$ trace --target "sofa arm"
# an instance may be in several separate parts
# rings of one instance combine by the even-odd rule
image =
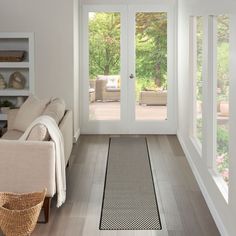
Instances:
[[[8,112],[7,116],[8,124],[8,128],[7,126],[8,130],[9,130],[13,129],[13,125],[14,125],[15,118],[19,110],[20,109],[10,109]]]
[[[0,191],[9,192],[15,192],[20,193],[27,192],[42,191],[46,186],[47,190],[47,196],[51,197],[54,195],[56,187],[55,186],[55,150],[53,142],[22,141],[0,140]]]

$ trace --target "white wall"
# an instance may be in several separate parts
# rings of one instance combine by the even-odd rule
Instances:
[[[232,236],[236,235],[235,213],[236,213],[236,163],[235,159],[236,153],[235,143],[236,139],[236,123],[234,122],[236,117],[236,107],[231,106],[230,116],[231,134],[231,144],[230,175],[230,182],[228,204],[224,198],[212,177],[207,167],[207,161],[208,157],[205,155],[201,158],[191,141],[189,134],[190,121],[189,116],[190,106],[188,96],[192,96],[189,93],[190,89],[189,62],[189,52],[188,48],[189,42],[189,17],[192,15],[206,15],[223,14],[228,13],[234,15],[231,17],[232,27],[232,35],[236,42],[236,2],[232,0],[227,0],[223,1],[219,0],[179,0],[178,52],[178,86],[179,112],[178,135],[193,170],[202,190],[208,205],[222,234]],[[236,82],[232,80],[231,86],[234,90],[234,93],[231,93],[230,101],[235,101],[236,87]],[[235,67],[236,57],[236,45],[233,43],[231,48],[234,67]],[[203,143],[203,149],[208,145]]]
[[[76,39],[76,34],[73,35],[73,28],[77,24],[73,24],[74,16],[74,5],[77,1],[69,0],[18,0],[0,0],[0,31],[13,32],[35,32],[35,80],[36,95],[43,97],[58,96],[65,99],[68,107],[75,110],[75,132],[78,128],[78,107],[74,98],[79,99],[75,95],[76,92],[74,88],[79,85],[74,86],[76,73],[77,73],[73,63],[77,60],[76,56],[73,54],[75,45],[73,43],[73,39]]]

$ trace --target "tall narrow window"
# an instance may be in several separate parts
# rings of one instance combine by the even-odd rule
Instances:
[[[217,103],[217,107],[216,138],[217,147],[216,154],[216,169],[227,183],[229,179],[229,17],[226,15],[220,15],[216,18],[217,50],[217,89],[216,93]]]
[[[196,64],[197,62],[196,81],[196,136],[200,143],[202,142],[202,96],[202,77],[203,57],[203,17],[199,16],[198,18],[197,16],[197,33],[196,38],[197,36],[197,55],[196,60],[197,58]]]
[[[193,18],[193,22],[192,26],[193,28],[192,32],[193,34],[192,38],[193,42],[192,46],[193,46],[192,56],[193,60],[193,69],[192,73],[193,79],[193,112],[193,131],[192,129],[193,136],[199,145],[197,146],[201,146],[202,140],[202,101],[203,103],[202,96],[202,85],[203,77],[202,79],[203,55],[203,36],[204,38],[203,31],[203,18],[202,16],[198,16]]]

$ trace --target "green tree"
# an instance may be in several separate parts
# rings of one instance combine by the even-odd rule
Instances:
[[[120,15],[117,13],[90,13],[89,18],[89,62],[90,76],[94,77],[100,74],[108,75],[111,74],[118,74],[120,69]]]
[[[156,84],[161,85],[166,84],[167,64],[167,13],[137,13],[136,18],[136,76],[147,84],[151,81],[155,81]],[[90,77],[95,77],[100,74],[108,75],[109,74],[119,74],[120,70],[120,13],[90,13],[89,20],[89,59]]]
[[[227,100],[228,99],[229,91],[229,40],[229,16],[225,15],[221,15],[217,17],[217,85],[221,92],[220,97]]]
[[[136,16],[136,77],[154,80],[157,85],[162,86],[166,86],[167,64],[167,13],[137,13]]]

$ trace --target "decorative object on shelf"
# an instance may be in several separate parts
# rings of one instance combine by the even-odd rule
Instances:
[[[16,97],[16,103],[15,107],[17,108],[22,107],[20,106],[24,103],[25,99],[24,97]]]
[[[19,50],[0,50],[0,62],[22,62],[24,60],[25,56],[25,51]]]
[[[14,107],[13,103],[7,100],[2,101],[4,102],[0,102],[1,113],[6,114],[7,114],[10,109],[13,108],[14,108]]]
[[[31,235],[36,225],[40,212],[42,208],[46,193],[46,188],[42,192],[38,192],[23,194],[12,193],[8,193],[0,192],[0,214],[1,216],[0,221],[1,229],[5,235]]]
[[[5,81],[0,77],[0,103],[4,101],[4,100],[8,100],[13,103],[14,107],[19,107],[22,103],[22,99],[16,97],[23,97],[25,100],[30,94],[34,94],[34,81],[35,77],[34,64],[34,48],[35,50],[34,41],[34,32],[0,32],[0,72],[4,77]],[[6,121],[9,114],[2,114],[0,104],[0,120]],[[3,106],[2,111],[5,113],[9,110],[9,107],[5,108]]]
[[[5,89],[7,86],[7,84],[3,76],[2,75],[1,73],[0,75],[0,89]]]
[[[24,75],[19,72],[15,72],[10,75],[8,87],[10,88],[19,89],[24,89],[25,87],[26,80],[24,76]]]

